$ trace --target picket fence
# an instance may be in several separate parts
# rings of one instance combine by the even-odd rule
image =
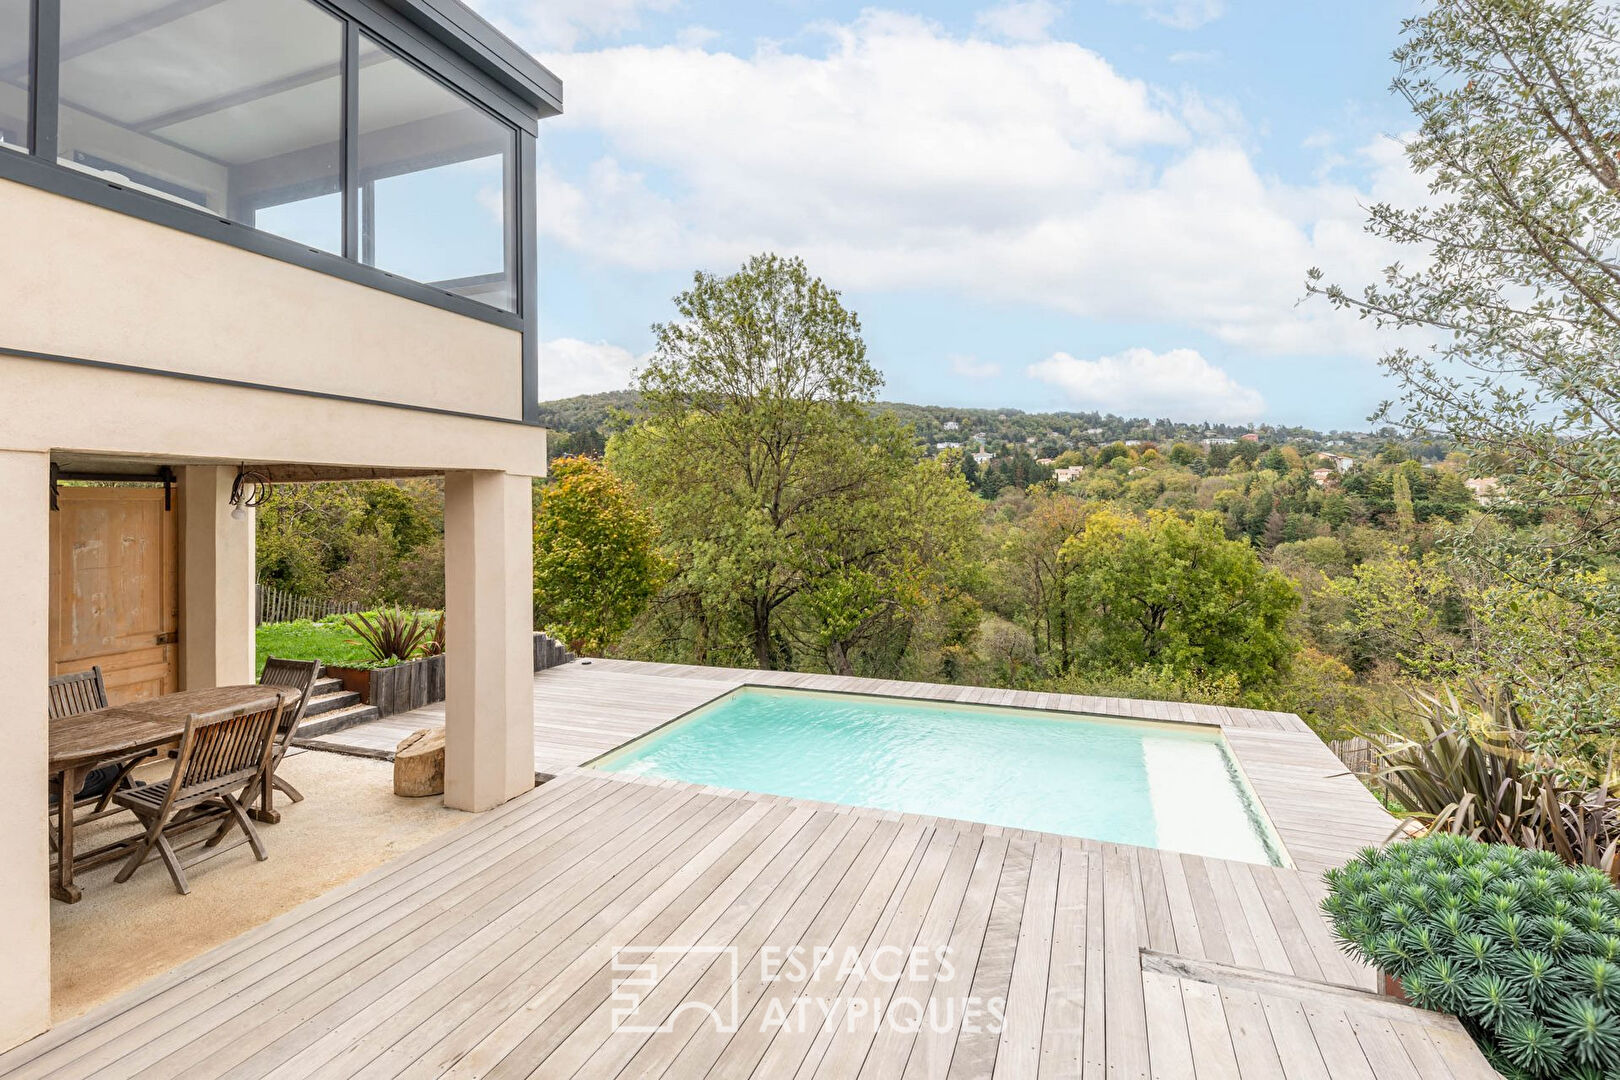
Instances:
[[[344,603],[299,596],[265,583],[257,583],[255,587],[255,625],[284,622],[302,619],[314,620],[334,615],[354,613],[364,609],[362,605],[355,603]]]
[[[1378,760],[1377,753],[1372,743],[1363,738],[1333,741],[1328,745],[1348,770],[1365,779],[1375,778],[1378,772]]]

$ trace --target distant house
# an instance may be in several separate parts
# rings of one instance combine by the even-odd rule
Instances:
[[[1044,466],[1049,466],[1053,464],[1055,459],[1050,457],[1036,458],[1037,464]]]
[[[1026,445],[1034,445],[1038,441],[1036,436],[1029,436],[1024,439]]]
[[[1250,432],[1241,436],[1240,441],[1249,442],[1259,442],[1261,437],[1258,433]]]
[[[1312,480],[1320,486],[1326,486],[1329,480],[1336,475],[1336,471],[1331,468],[1318,468],[1312,472]]]
[[[1084,471],[1084,466],[1070,466],[1056,469],[1054,472],[1054,478],[1058,484],[1063,484],[1070,483],[1078,478]]]
[[[951,421],[947,421],[942,424],[942,430],[954,432],[960,430],[960,426],[959,422],[953,420]]]
[[[1200,440],[1200,444],[1206,451],[1214,446],[1227,445],[1231,445],[1235,443],[1235,439],[1227,437],[1207,437]]]
[[[1486,506],[1500,501],[1502,497],[1501,484],[1497,477],[1468,478],[1465,483],[1479,505]]]
[[[961,448],[963,443],[955,441],[941,441],[934,444],[936,450],[948,450]]]
[[[980,465],[984,465],[994,460],[994,456],[992,453],[980,451],[973,454],[972,457],[976,464]]]
[[[1356,464],[1355,459],[1344,455],[1323,452],[1317,456],[1327,461],[1340,474],[1349,472]]]

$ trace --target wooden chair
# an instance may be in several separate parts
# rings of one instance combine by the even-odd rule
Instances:
[[[113,793],[114,803],[135,813],[147,830],[114,880],[125,883],[155,847],[180,894],[190,892],[185,876],[168,835],[181,831],[205,819],[223,816],[227,819],[210,844],[215,843],[233,823],[242,827],[259,862],[268,856],[240,797],[260,784],[272,761],[282,705],[247,713],[232,710],[192,715],[187,719],[170,780]]]
[[[108,707],[108,703],[103,676],[99,666],[94,666],[89,670],[53,677],[49,681],[49,714],[52,719],[77,715]]]
[[[320,672],[320,661],[298,661],[269,657],[259,679],[261,685],[288,687],[301,691],[297,700],[288,702],[283,711],[269,776],[271,785],[285,794],[296,804],[305,797],[290,783],[275,773],[290,746]],[[262,811],[269,813],[274,812],[269,800],[270,792],[266,789]],[[255,797],[250,793],[246,804],[252,806]]]
[[[103,675],[98,665],[88,670],[49,678],[48,716],[52,720],[80,715],[109,707]],[[107,809],[112,795],[126,780],[132,769],[141,762],[154,755],[156,751],[147,751],[123,760],[106,763],[118,767],[109,787],[87,798],[74,797],[74,808],[94,803],[95,807],[92,816],[104,813]],[[87,787],[94,781],[87,778]]]

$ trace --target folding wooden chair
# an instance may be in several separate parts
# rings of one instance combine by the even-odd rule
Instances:
[[[113,793],[113,803],[133,811],[147,830],[114,880],[125,883],[155,847],[179,892],[186,895],[190,889],[168,835],[208,818],[226,816],[223,826],[209,844],[216,843],[233,822],[243,829],[259,862],[268,858],[264,846],[240,800],[241,796],[260,783],[272,760],[282,705],[251,712],[228,710],[189,716],[186,723],[170,780]]]
[[[79,715],[109,707],[103,674],[98,665],[88,670],[49,678],[48,716],[53,720]],[[154,755],[156,751],[144,751],[125,759],[109,762],[95,770],[86,779],[86,788],[93,792],[88,796],[79,798],[76,792],[72,804],[76,808],[94,803],[94,809],[88,820],[106,812],[113,792],[123,785],[132,769],[141,762]],[[93,785],[98,786],[95,774],[115,766],[116,770],[104,790],[94,790]]]
[[[258,682],[262,685],[294,688],[301,692],[296,701],[289,701],[284,707],[269,776],[270,784],[294,802],[301,802],[304,797],[292,784],[277,775],[277,770],[291,743],[319,675],[320,661],[298,661],[269,657]],[[274,812],[270,798],[271,792],[267,789],[263,792],[261,812],[264,816],[273,818]],[[258,797],[250,792],[245,804],[251,808]]]

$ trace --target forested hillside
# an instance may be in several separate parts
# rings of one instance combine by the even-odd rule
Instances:
[[[958,443],[971,450],[1007,451],[1020,447],[1034,458],[1055,457],[1066,450],[1118,441],[1197,442],[1211,438],[1236,440],[1253,431],[1270,443],[1286,443],[1306,449],[1328,449],[1349,455],[1375,453],[1390,441],[1400,441],[1412,456],[1423,460],[1443,460],[1449,448],[1447,441],[1423,438],[1412,440],[1390,425],[1375,431],[1317,431],[1305,427],[1265,425],[1254,428],[1225,424],[1179,423],[1166,419],[1129,418],[1094,412],[1026,412],[1011,408],[971,408],[876,401],[873,411],[890,414],[909,426],[920,441],[938,451],[938,444]],[[540,419],[552,432],[551,455],[600,452],[608,435],[634,421],[642,413],[640,395],[632,389],[541,402]]]
[[[1436,440],[1275,427],[1251,430],[1076,413],[1035,414],[875,403],[881,381],[837,296],[796,261],[763,256],[732,277],[704,277],[680,306],[791,311],[822,350],[785,361],[768,350],[714,364],[701,321],[668,325],[638,390],[548,403],[545,415],[565,451],[536,495],[536,621],[585,652],[690,663],[768,667],[1244,705],[1299,712],[1330,737],[1386,723],[1404,684],[1480,673],[1513,618],[1569,619],[1460,559],[1457,537],[1523,532],[1543,517],[1502,494],[1484,461]],[[442,502],[433,480],[313,486],[283,490],[260,513],[260,577],[308,596],[435,606],[442,602]],[[798,392],[804,384],[834,388],[816,396]]]

